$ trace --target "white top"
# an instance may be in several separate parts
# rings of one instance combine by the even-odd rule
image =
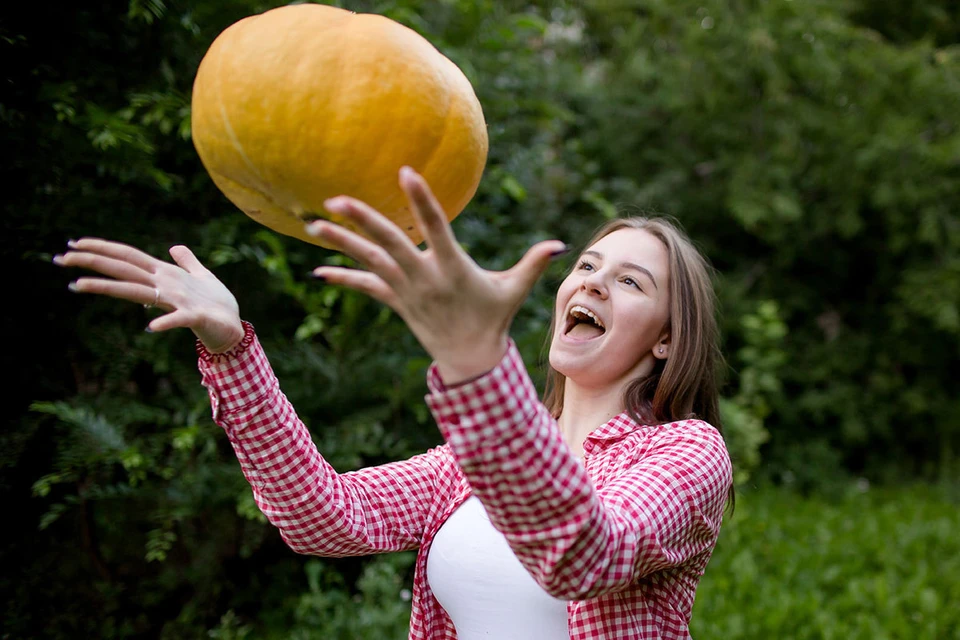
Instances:
[[[472,495],[443,524],[432,542],[427,559],[427,580],[435,596],[455,624],[458,640],[531,640],[569,640],[566,601],[554,598],[541,588],[516,558],[503,535],[492,525],[480,500]]]

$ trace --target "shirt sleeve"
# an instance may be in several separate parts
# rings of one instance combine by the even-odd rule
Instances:
[[[198,345],[200,371],[211,402],[214,421],[224,429],[260,509],[280,532],[287,545],[297,553],[341,557],[418,548],[429,507],[435,493],[439,471],[450,453],[442,446],[405,461],[339,474],[322,458],[308,431],[283,393],[250,323],[245,323],[246,334],[241,344],[227,354],[211,354]]]
[[[715,429],[697,420],[679,424],[641,457],[598,491],[563,440],[557,424],[539,399],[513,342],[498,367],[468,384],[447,389],[433,365],[427,375],[431,392],[426,399],[454,456],[497,529],[503,533],[520,561],[545,590],[559,599],[582,600],[629,587],[645,575],[678,565],[714,547],[732,473],[723,439]]]

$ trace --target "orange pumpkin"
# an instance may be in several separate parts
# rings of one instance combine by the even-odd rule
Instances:
[[[302,4],[278,8],[238,21],[218,36],[202,60],[194,84],[192,102],[192,135],[201,161],[220,190],[245,213],[271,229],[317,245],[323,242],[304,233],[304,222],[321,217],[343,222],[322,207],[325,199],[342,194],[360,198],[390,218],[418,244],[422,239],[398,182],[398,169],[407,164],[423,174],[451,221],[475,194],[486,162],[488,139],[481,107],[470,84],[459,68],[416,32],[380,15],[354,13],[324,5]]]

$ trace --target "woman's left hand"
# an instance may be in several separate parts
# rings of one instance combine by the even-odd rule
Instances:
[[[329,221],[321,220],[308,224],[308,232],[325,240],[369,269],[365,271],[329,266],[318,267],[313,274],[329,282],[358,290],[388,305],[399,314],[436,363],[446,384],[453,384],[479,376],[495,367],[505,354],[512,320],[533,286],[553,257],[566,250],[566,245],[556,239],[535,244],[516,265],[507,271],[495,272],[481,269],[458,244],[443,211],[423,178],[407,166],[400,170],[400,185],[406,195],[428,246],[423,252],[392,222],[363,202],[346,196],[339,196],[324,203],[327,209],[356,223],[373,241],[367,239]]]

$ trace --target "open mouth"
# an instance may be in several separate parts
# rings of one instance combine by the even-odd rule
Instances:
[[[575,305],[571,309],[567,317],[564,329],[564,335],[572,338],[576,340],[588,340],[596,338],[604,334],[606,329],[603,323],[594,312],[580,305]]]

